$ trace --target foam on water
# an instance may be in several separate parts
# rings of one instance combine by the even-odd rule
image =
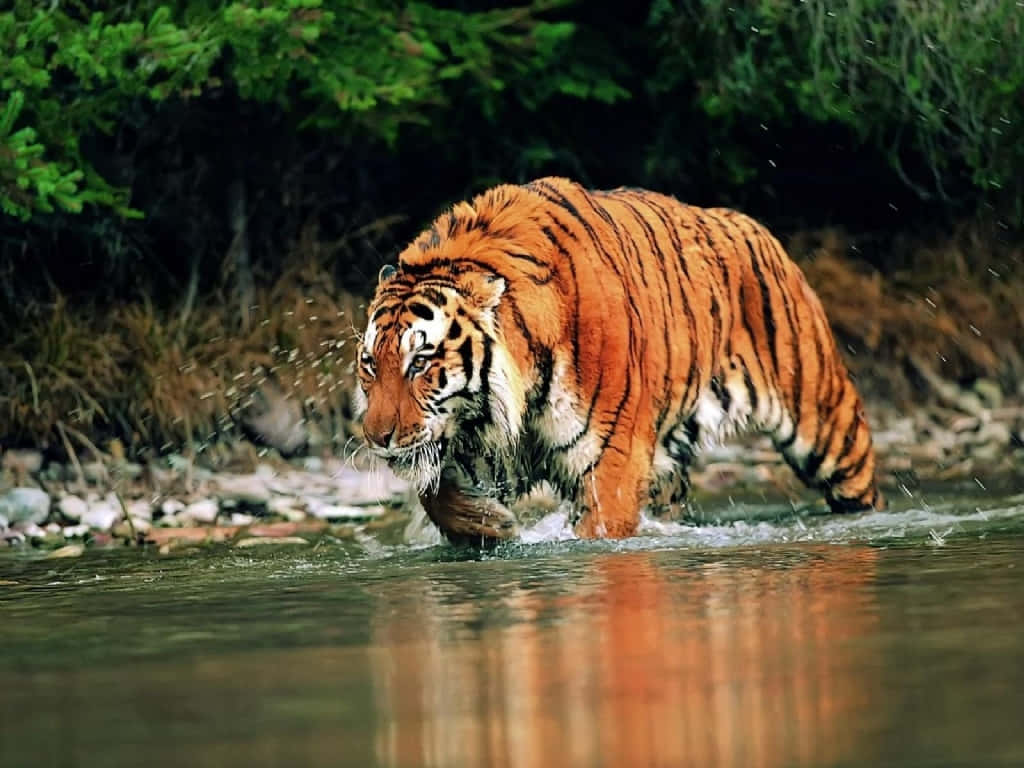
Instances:
[[[788,516],[778,520],[735,520],[713,523],[665,522],[643,515],[636,537],[621,544],[629,548],[645,548],[651,545],[710,548],[796,542],[836,543],[858,541],[863,542],[921,538],[937,544],[948,535],[999,521],[1016,520],[1024,521],[1024,498],[1015,497],[993,507],[967,506],[962,501],[928,505],[916,505],[889,511],[847,515]],[[567,509],[559,508],[523,530],[520,540],[524,545],[575,539]]]

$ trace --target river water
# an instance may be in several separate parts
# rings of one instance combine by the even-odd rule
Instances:
[[[1024,497],[940,492],[899,500],[886,513],[684,525],[647,524],[642,535],[625,542],[562,541],[557,519],[541,521],[522,542],[482,556],[437,545],[402,543],[403,532],[382,530],[350,541],[243,549],[217,547],[168,556],[134,550],[88,552],[76,560],[49,560],[12,552],[0,556],[0,766],[483,766],[843,766],[1024,765]]]

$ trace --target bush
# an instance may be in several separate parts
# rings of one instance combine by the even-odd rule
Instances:
[[[1020,171],[1024,158],[1024,59],[1020,55],[1024,17],[1016,0],[846,0],[842,2],[766,0],[736,4],[722,0],[657,0],[651,8],[650,23],[658,31],[659,59],[651,88],[661,96],[692,86],[694,105],[712,121],[727,152],[724,163],[734,183],[748,180],[755,169],[765,167],[738,139],[751,124],[786,129],[802,117],[822,126],[830,123],[844,125],[866,153],[883,156],[903,181],[924,198],[972,194],[968,181],[980,192],[1003,190],[1020,217],[1024,188]]]

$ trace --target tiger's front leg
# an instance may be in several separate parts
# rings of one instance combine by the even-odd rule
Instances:
[[[650,451],[638,442],[623,446],[613,439],[592,468],[581,479],[577,503],[583,508],[583,514],[575,527],[576,533],[580,538],[626,538],[634,535],[639,524],[641,507],[646,503],[649,483]]]
[[[475,493],[450,480],[442,479],[436,493],[427,492],[420,495],[421,502],[430,519],[451,543],[480,545],[495,543],[499,540],[517,537],[519,530],[518,522],[513,514],[496,499]]]

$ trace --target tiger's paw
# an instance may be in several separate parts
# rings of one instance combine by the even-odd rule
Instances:
[[[510,510],[493,498],[471,494],[454,487],[442,485],[436,494],[427,494],[420,498],[429,517],[447,538],[454,543],[463,543],[473,545],[492,545],[498,541],[516,538],[520,532],[519,520]]]

